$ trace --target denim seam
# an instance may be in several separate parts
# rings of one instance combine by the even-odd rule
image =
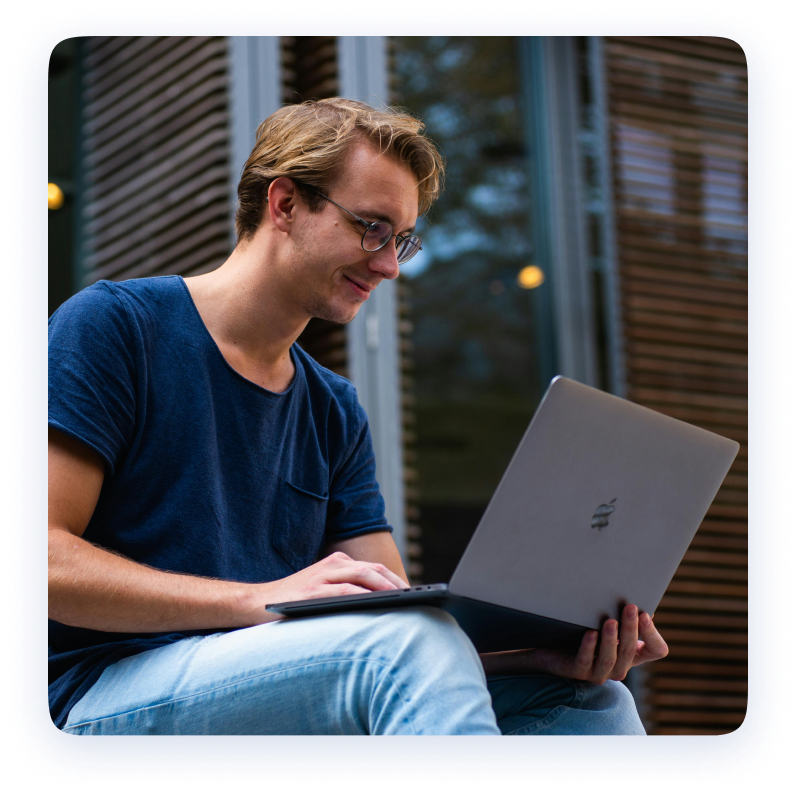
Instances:
[[[551,710],[545,717],[529,723],[515,730],[509,731],[504,735],[525,735],[537,730],[548,726],[555,722],[570,706],[563,705],[559,705],[551,709]]]
[[[569,682],[573,687],[575,691],[575,697],[569,707],[580,709],[586,698],[586,689],[582,681],[569,680]]]
[[[388,669],[388,664],[380,660],[375,660],[367,658],[335,658],[326,660],[302,664],[266,673],[261,673],[242,678],[236,681],[194,693],[183,697],[170,699],[118,713],[106,715],[76,724],[66,725],[63,730],[71,730],[89,726],[101,721],[127,716],[168,705],[219,692],[241,685],[248,682],[304,668],[332,663],[370,663],[375,664],[383,669]],[[405,706],[408,704],[392,675],[388,671],[387,675],[400,699]],[[406,721],[415,735],[415,731],[411,720],[407,718]]]
[[[558,705],[551,709],[545,717],[529,723],[515,730],[509,731],[504,735],[521,735],[530,734],[531,730],[535,731],[548,726],[553,723],[567,710],[571,708],[579,709],[585,698],[585,690],[581,682],[573,680],[566,680],[572,686],[575,693],[571,701],[568,705]]]

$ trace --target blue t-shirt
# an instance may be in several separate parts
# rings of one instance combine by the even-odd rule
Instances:
[[[49,425],[83,442],[101,455],[107,469],[98,502],[82,538],[142,563],[165,570],[241,582],[266,582],[285,577],[312,564],[325,542],[390,530],[375,475],[375,463],[367,420],[352,383],[320,366],[296,345],[290,347],[296,375],[285,393],[271,393],[237,373],[226,361],[205,326],[181,276],[168,276],[93,284],[64,303],[49,320]],[[107,633],[49,621],[49,697],[52,720],[62,728],[71,709],[109,665],[122,658],[191,636],[215,632],[219,629],[165,633]]]

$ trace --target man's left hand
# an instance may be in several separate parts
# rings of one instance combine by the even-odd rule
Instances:
[[[594,630],[586,632],[576,654],[554,649],[542,648],[480,655],[487,675],[508,674],[545,674],[602,684],[609,680],[623,680],[632,666],[663,658],[668,654],[668,646],[656,628],[649,614],[643,611],[639,616],[636,605],[626,605],[623,611],[620,623],[612,619],[606,620],[600,633]]]

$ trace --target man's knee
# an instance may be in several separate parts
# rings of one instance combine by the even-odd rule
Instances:
[[[629,689],[621,682],[610,680],[601,686],[591,685],[587,698],[590,710],[599,711],[606,723],[605,730],[611,734],[633,734],[642,735],[646,734],[638,714],[635,701]]]
[[[431,606],[414,606],[383,613],[381,620],[384,624],[384,631],[394,636],[398,642],[438,646],[445,645],[472,648],[472,643],[453,617],[447,611]]]
[[[446,610],[431,606],[421,606],[408,607],[386,612],[385,615],[398,627],[403,627],[409,630],[432,630],[436,632],[447,633],[454,635],[465,635],[455,620]]]
[[[413,606],[379,614],[375,619],[373,627],[374,641],[383,650],[390,650],[394,661],[413,661],[432,670],[456,665],[460,670],[468,668],[474,669],[479,677],[484,677],[477,653],[470,640],[452,616],[444,610],[430,606]]]
[[[636,707],[634,699],[630,691],[623,682],[612,680],[608,680],[603,687],[612,706],[619,711],[627,711],[636,712]]]

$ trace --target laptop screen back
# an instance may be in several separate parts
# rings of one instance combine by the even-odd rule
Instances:
[[[496,491],[450,582],[453,593],[589,627],[598,627],[606,616],[618,617],[622,604],[633,602],[643,611],[653,613],[719,488],[739,448],[736,442],[562,377],[553,380]]]

